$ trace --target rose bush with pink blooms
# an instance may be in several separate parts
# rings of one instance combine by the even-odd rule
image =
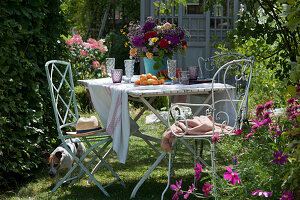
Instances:
[[[90,37],[85,43],[82,39],[81,35],[75,34],[73,37],[65,42],[69,51],[69,59],[73,67],[73,69],[75,80],[80,79],[90,78],[94,78],[106,76],[106,67],[102,64],[105,58],[106,52],[107,54],[108,49],[106,45],[104,45],[105,40],[102,39],[98,41]]]

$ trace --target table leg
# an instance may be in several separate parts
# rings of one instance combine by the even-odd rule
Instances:
[[[133,190],[131,194],[131,198],[130,196],[131,199],[135,197],[136,193],[140,187],[149,176],[152,172],[157,166],[165,156],[166,154],[166,152],[162,152],[158,158],[155,162],[149,169],[147,172],[138,183]]]

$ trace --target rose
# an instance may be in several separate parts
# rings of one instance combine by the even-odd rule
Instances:
[[[169,46],[167,45],[169,45],[167,40],[166,39],[162,39],[159,43],[159,45],[161,48],[165,48]]]
[[[153,38],[157,36],[157,33],[152,31],[151,32],[147,32],[144,36],[143,39],[144,37],[145,41],[148,41],[149,38]]]

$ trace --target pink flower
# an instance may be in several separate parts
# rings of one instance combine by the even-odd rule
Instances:
[[[270,117],[271,112],[266,112],[263,117],[265,119],[269,119]]]
[[[183,191],[181,189],[182,180],[180,180],[179,184],[176,179],[176,185],[172,185],[170,186],[171,190],[176,191],[174,195],[173,196],[172,200],[179,200],[179,195],[182,195],[183,193]]]
[[[204,182],[204,187],[202,189],[203,192],[205,192],[205,196],[209,196],[209,194],[211,191],[212,185],[205,183]]]
[[[278,164],[282,165],[286,162],[287,162],[288,155],[287,157],[287,155],[283,156],[282,157],[283,151],[278,152],[277,150],[273,155],[275,159],[271,162],[273,162],[277,164],[280,163]]]
[[[279,199],[282,200],[293,200],[293,193],[290,189],[289,191],[284,190],[284,195]]]
[[[239,135],[242,133],[242,129],[239,129],[233,132],[236,134]]]
[[[217,140],[218,142],[219,137],[218,133],[217,135],[216,133],[212,138],[213,143],[216,144]]]
[[[238,173],[234,172],[230,167],[226,167],[226,170],[229,172],[226,172],[222,175],[224,175],[224,179],[229,181],[234,185],[236,185],[236,183],[240,184],[241,182],[240,178],[238,177]]]
[[[256,132],[257,128],[261,127],[260,126],[259,124],[254,124],[251,129],[252,129],[253,132]]]
[[[203,172],[202,165],[199,163],[197,163],[195,169],[194,167],[195,174],[195,178],[196,180],[200,180],[201,174],[202,170]]]
[[[292,97],[293,98],[290,98],[287,102],[288,105],[291,105],[295,103],[296,101],[296,99]]]
[[[274,103],[273,101],[271,101],[267,102],[264,106],[265,111],[266,110],[271,109]]]
[[[184,199],[187,199],[191,192],[192,194],[193,190],[194,192],[195,186],[193,183],[191,187],[190,185],[189,188],[187,192],[184,196]]]
[[[86,41],[91,44],[98,42],[94,39],[92,38],[91,38],[90,38]]]
[[[93,61],[93,64],[92,65],[94,69],[98,69],[100,67],[100,63],[97,61]]]
[[[246,140],[250,138],[250,137],[254,135],[254,133],[249,133],[248,135],[247,133]]]
[[[252,195],[254,195],[258,194],[259,196],[264,195],[266,197],[271,197],[272,195],[272,193],[270,192],[264,192],[260,190],[256,190],[252,192]]]
[[[80,53],[81,56],[86,57],[87,55],[89,53],[83,50],[81,50]]]
[[[256,109],[256,114],[258,120],[262,115],[262,113],[264,109],[264,105],[262,104],[261,104],[257,106]]]

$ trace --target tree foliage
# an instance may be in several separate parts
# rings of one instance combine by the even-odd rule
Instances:
[[[55,123],[53,117],[49,96],[49,91],[44,69],[45,62],[52,59],[58,59],[62,52],[61,44],[58,40],[60,36],[65,28],[64,20],[59,8],[60,4],[59,0],[44,1],[42,0],[2,0],[0,4],[0,97],[0,181],[0,187],[6,186],[15,182],[20,181],[19,177],[30,177],[29,170],[35,169],[41,164],[42,160],[39,153],[50,145],[52,141],[51,139],[56,137]]]

